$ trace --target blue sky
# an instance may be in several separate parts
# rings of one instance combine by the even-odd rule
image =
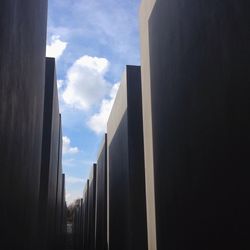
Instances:
[[[138,21],[138,12],[140,0],[49,0],[47,47],[47,56],[56,57],[60,110],[62,114],[63,134],[63,170],[66,175],[66,199],[68,204],[82,195],[84,185],[89,175],[91,165],[96,161],[98,149],[106,128],[106,123],[126,64],[135,65],[140,65]]]

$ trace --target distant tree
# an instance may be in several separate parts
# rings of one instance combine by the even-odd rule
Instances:
[[[75,208],[80,205],[81,199],[78,199],[76,200],[67,207],[67,221],[68,223],[72,223],[73,221],[73,216]]]

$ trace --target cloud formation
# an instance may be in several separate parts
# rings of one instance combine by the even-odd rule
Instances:
[[[64,81],[62,80],[57,80],[57,86],[59,91],[62,87],[64,83]]]
[[[92,57],[87,55],[81,57],[77,60],[74,63],[69,69],[67,73],[67,86],[63,94],[63,99],[65,103],[74,107],[78,109],[84,110],[88,110],[94,105],[98,103],[107,93],[110,88],[110,84],[104,77],[109,67],[109,61],[105,58]]]
[[[117,84],[114,84],[110,92],[109,97],[108,99],[103,99],[101,104],[99,112],[96,113],[92,116],[91,117],[87,123],[87,124],[91,130],[92,130],[97,134],[105,133],[107,128],[107,122],[114,103],[115,99],[120,83],[115,83]]]
[[[63,53],[67,46],[67,42],[60,40],[60,36],[54,35],[51,37],[51,41],[46,47],[46,56],[49,57],[53,57],[57,60],[61,57]]]
[[[71,147],[71,141],[67,136],[63,136],[63,154],[77,154],[79,151],[80,150],[76,147]]]

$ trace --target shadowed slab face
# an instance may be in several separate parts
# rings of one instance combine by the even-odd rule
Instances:
[[[128,169],[128,155],[127,132],[127,112],[125,112],[117,129],[118,132],[113,136],[112,142],[109,146],[109,212],[109,249],[115,249],[119,247],[119,249],[129,249],[129,204]]]
[[[62,227],[64,222],[62,221],[64,220],[63,216],[64,202],[63,203],[64,195],[63,189],[64,183],[63,185],[62,165],[62,130],[61,115],[59,115],[59,129],[58,142],[59,140],[58,147],[58,152],[57,157],[58,155],[57,168],[57,182],[56,201],[56,221],[55,225],[56,239],[56,247],[60,250],[63,246],[63,236]]]
[[[42,153],[40,187],[39,226],[40,231],[41,243],[42,246],[48,249],[56,247],[57,234],[56,231],[58,229],[57,224],[57,214],[60,210],[60,206],[57,207],[57,198],[59,199],[59,194],[57,197],[58,185],[61,186],[61,175],[62,171],[61,166],[61,133],[58,98],[56,77],[55,60],[54,58],[46,58],[46,77],[45,92],[44,109],[43,130]]]
[[[37,230],[36,227],[38,208],[42,138],[45,73],[46,24],[47,22],[47,0],[29,0],[25,1],[13,0],[0,0],[0,71],[0,167],[1,165],[0,182],[1,204],[0,208],[1,214],[1,227],[3,231],[0,236],[1,249],[37,249],[36,239],[35,234]]]
[[[155,190],[157,245],[159,250],[172,249],[225,249],[236,244],[238,249],[243,247],[249,247],[250,201],[249,195],[250,189],[249,180],[250,174],[249,165],[250,89],[250,48],[249,44],[250,36],[249,24],[250,20],[248,11],[250,4],[246,1],[218,1],[214,0],[206,1],[158,0],[152,13],[149,22],[151,92]]]

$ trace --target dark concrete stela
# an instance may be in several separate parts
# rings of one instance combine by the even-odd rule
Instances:
[[[150,41],[152,113],[154,164],[157,246],[157,250],[176,249],[249,249],[250,245],[250,194],[250,167],[249,149],[250,141],[249,131],[250,125],[250,28],[249,1],[241,0],[204,1],[194,0],[185,1],[179,0],[157,0],[149,22],[149,37]]]
[[[95,220],[96,202],[96,164],[93,164],[93,165],[89,180],[89,192],[88,211],[88,231],[89,235],[88,237],[89,241],[88,244],[88,248],[85,250],[95,250]]]
[[[147,249],[146,205],[145,200],[144,156],[143,149],[143,136],[142,115],[141,92],[141,76],[140,67],[136,66],[127,66],[124,76],[117,94],[116,98],[108,123],[108,215],[108,249],[113,250],[120,249],[125,250]]]
[[[1,222],[0,244],[2,249],[36,249],[36,231],[38,208],[42,140],[45,73],[46,24],[47,24],[47,0],[29,0],[25,1],[13,0],[0,0],[0,7],[0,122],[0,166],[1,170],[0,179],[0,186],[1,202],[0,206]]]
[[[42,152],[40,187],[39,219],[41,244],[40,245],[42,249],[54,249],[56,246],[56,214],[61,209],[57,210],[57,199],[58,177],[59,175],[61,177],[62,170],[61,169],[61,148],[60,150],[61,134],[58,99],[55,62],[55,58],[46,58],[46,71],[44,111],[43,129]]]
[[[59,115],[59,134],[58,141],[59,139],[58,147],[58,151],[57,158],[58,156],[57,167],[57,178],[56,203],[56,214],[55,223],[56,241],[55,239],[56,244],[55,244],[58,249],[61,249],[63,246],[63,225],[64,195],[64,187],[62,169],[62,149],[63,145],[62,138],[62,122],[61,115]]]
[[[88,217],[89,211],[89,180],[87,180],[83,194],[83,228],[83,237],[82,235],[83,241],[83,249],[86,250],[88,249],[89,243],[89,221],[88,223],[89,219]]]
[[[101,145],[98,157],[97,164],[96,197],[96,216],[95,228],[96,226],[95,233],[95,250],[107,250],[107,134],[105,134],[103,141]]]

